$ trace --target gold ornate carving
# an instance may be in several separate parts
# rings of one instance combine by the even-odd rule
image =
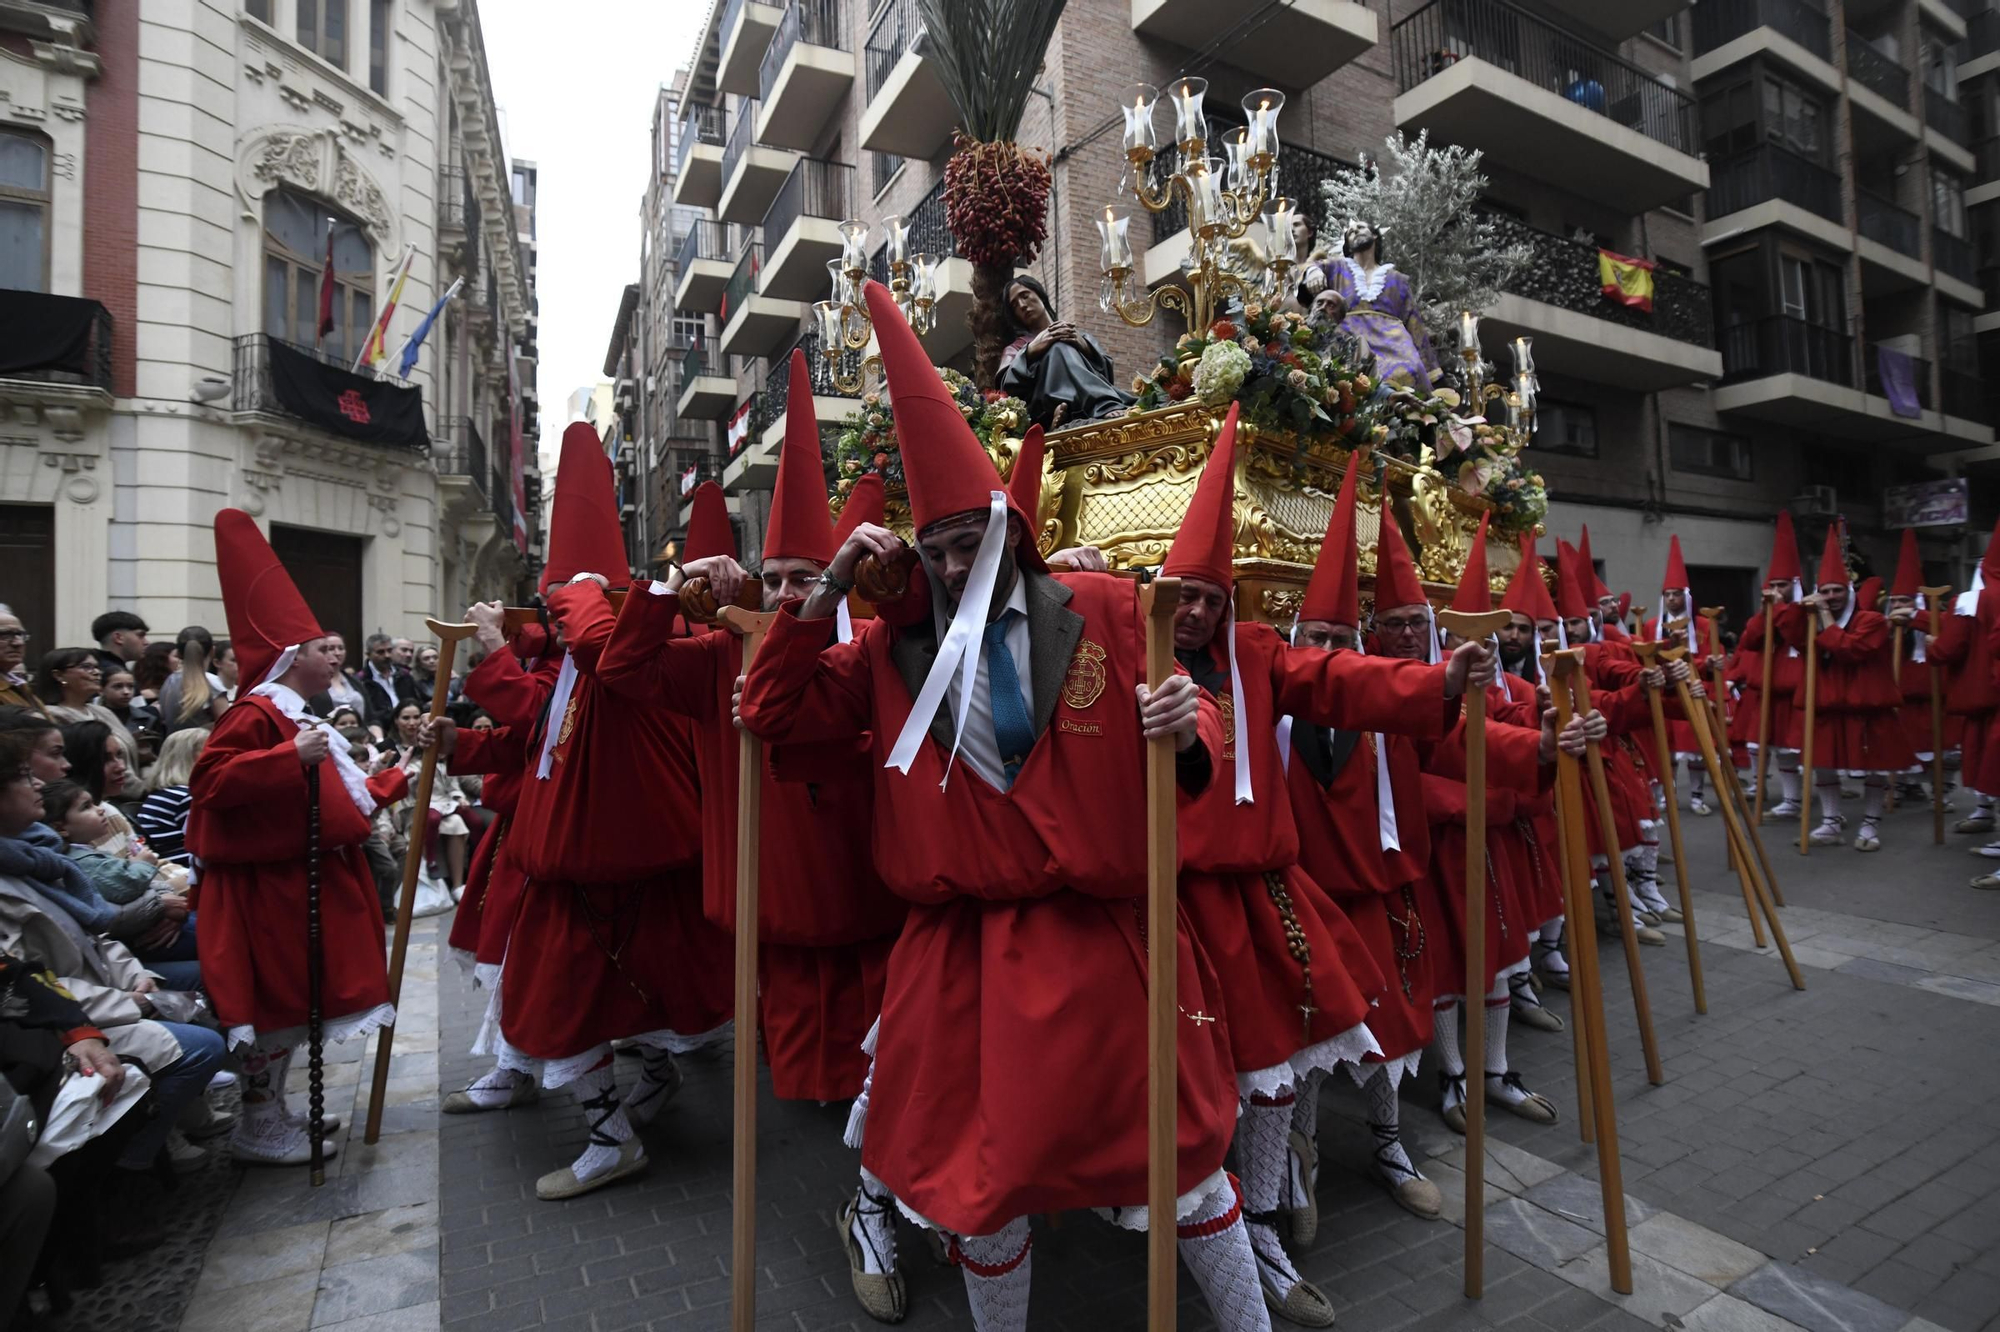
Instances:
[[[1061,691],[1062,702],[1074,710],[1087,709],[1101,697],[1107,684],[1107,673],[1104,663],[1108,654],[1101,645],[1085,638],[1078,643],[1070,662]]]

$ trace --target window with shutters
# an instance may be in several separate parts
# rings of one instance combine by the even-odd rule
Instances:
[[[358,355],[373,321],[375,280],[373,249],[363,228],[314,197],[281,188],[268,193],[264,201],[264,332],[304,348],[318,346],[330,356],[351,364]],[[321,288],[331,225],[333,257],[332,330],[322,337],[318,333]]]

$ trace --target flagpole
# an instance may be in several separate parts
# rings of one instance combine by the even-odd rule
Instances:
[[[385,341],[389,323],[392,319],[400,300],[400,292],[415,258],[416,248],[413,243],[406,247],[405,257],[395,271],[396,275],[388,293],[389,301],[373,325],[358,354],[350,373],[358,374],[363,363],[368,357],[368,351],[380,338]]]
[[[396,378],[406,381],[410,377],[401,369],[403,360],[420,331],[426,334],[437,316],[462,287],[465,279],[460,275],[439,299],[416,329],[406,336],[395,357],[397,365]]]

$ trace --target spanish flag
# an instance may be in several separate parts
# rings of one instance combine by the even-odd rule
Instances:
[[[1639,309],[1649,314],[1653,312],[1654,272],[1656,265],[1653,261],[1626,256],[1599,248],[1599,266],[1602,295],[1623,305]]]
[[[415,247],[411,246],[407,250],[393,285],[356,362],[354,369],[358,374],[364,364],[374,366],[386,358],[386,337],[415,256]]]

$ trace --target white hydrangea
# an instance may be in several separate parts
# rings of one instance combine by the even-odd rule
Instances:
[[[1251,364],[1249,353],[1235,342],[1222,341],[1211,344],[1204,349],[1193,375],[1193,390],[1200,400],[1210,405],[1219,405],[1232,400],[1240,389]]]

